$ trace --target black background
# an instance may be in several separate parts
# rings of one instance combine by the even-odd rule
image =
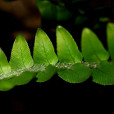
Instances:
[[[113,90],[114,86],[104,86],[98,85],[92,82],[91,79],[83,83],[77,84],[70,84],[62,80],[55,75],[52,79],[47,82],[43,83],[37,83],[34,81],[33,81],[26,85],[16,87],[13,89],[9,91],[5,92],[0,92],[0,97],[1,111],[6,112],[16,112],[14,113],[21,112],[32,112],[30,113],[39,112],[44,112],[51,113],[49,112],[56,113],[54,112],[58,113],[63,112],[65,113],[68,112],[72,113],[75,112],[80,113],[78,112],[89,111],[104,111],[108,109],[108,105],[111,109],[111,106],[113,106],[113,97],[114,95]]]

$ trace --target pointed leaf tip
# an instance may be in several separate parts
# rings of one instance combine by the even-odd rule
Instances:
[[[38,28],[36,34],[39,32],[45,33],[44,32],[41,28],[40,28]]]
[[[59,25],[58,24],[57,29],[59,29],[63,28],[63,27]]]
[[[4,51],[1,49],[0,47],[0,51]]]
[[[84,28],[83,31],[84,32],[87,34],[88,34],[92,31],[88,28]]]
[[[16,36],[16,39],[14,40],[25,40],[24,36],[20,33]]]
[[[0,56],[4,53],[2,49],[0,47]]]

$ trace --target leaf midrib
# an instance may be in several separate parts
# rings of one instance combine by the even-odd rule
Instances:
[[[65,38],[63,36],[63,38],[65,42],[65,44],[67,48],[69,51],[68,52],[72,59],[75,64],[74,56],[72,56],[69,46]]]
[[[27,68],[25,64],[23,59],[22,48],[22,42],[20,40],[20,46],[21,54],[20,52],[21,56],[21,59],[24,67]]]
[[[92,45],[90,45],[93,51],[94,52],[96,53],[94,53],[96,57],[100,62],[101,60],[97,54],[97,53],[93,46],[93,42],[92,42],[91,38],[89,38]]]
[[[2,67],[1,62],[0,64],[0,68],[2,72],[3,73],[4,73]]]
[[[43,40],[42,41],[43,48],[45,55],[46,60],[50,65],[49,59],[48,61],[48,56],[45,49],[44,42],[44,38],[43,39],[42,37],[44,37],[43,34],[41,37]]]

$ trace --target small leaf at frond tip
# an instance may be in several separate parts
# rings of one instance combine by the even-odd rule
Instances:
[[[39,79],[36,80],[36,82],[45,82],[52,78],[52,77],[56,72],[56,67],[51,65],[48,65],[45,69],[44,71],[38,72],[37,76],[35,77]]]
[[[41,64],[46,65],[52,64],[53,65],[57,63],[58,59],[56,54],[55,53],[54,48],[52,44],[52,43],[47,35],[42,29],[38,29],[36,33],[34,47],[33,57],[34,59],[34,63],[38,65],[43,65]]]
[[[4,74],[10,72],[11,72],[11,68],[7,60],[6,56],[2,50],[1,48],[0,50],[0,74]]]
[[[82,36],[81,43],[82,53],[84,57],[85,61],[90,62],[100,62],[101,61],[108,60],[109,56],[108,52],[106,51],[101,42],[98,38],[94,32],[87,28],[84,28],[82,32]]]
[[[91,69],[89,69],[89,68],[85,66],[80,63],[77,63],[73,65],[72,68],[68,70],[67,68],[67,70],[59,71],[58,72],[59,77],[60,77],[64,80],[70,83],[80,83],[85,81],[90,77],[91,73]]]
[[[29,68],[29,67],[33,66],[33,61],[30,51],[29,47],[24,37],[20,34],[16,37],[16,38],[15,42],[14,42],[11,54],[10,63],[9,61],[12,70],[16,70],[25,68]]]
[[[101,62],[99,66],[95,69],[94,69],[92,74],[93,80],[93,82],[103,85],[114,85],[114,65],[107,62],[108,61],[104,61],[102,62]]]
[[[114,23],[108,23],[107,26],[107,39],[108,47],[111,57],[112,60],[114,60]]]
[[[61,26],[58,26],[56,30],[57,45],[57,50],[58,58],[61,63],[74,63],[79,62],[79,64],[82,60],[82,56],[79,50],[78,51],[78,47],[76,43],[71,35],[66,29]]]

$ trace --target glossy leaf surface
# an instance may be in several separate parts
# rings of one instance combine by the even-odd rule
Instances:
[[[56,73],[56,69],[55,66],[49,65],[44,69],[46,70],[39,72],[38,73],[36,77],[37,79],[38,77],[37,82],[43,82],[47,81],[52,78],[52,76]]]
[[[105,61],[106,62],[101,62],[99,66],[95,69],[94,69],[92,74],[93,78],[93,82],[95,82],[99,84],[106,85],[114,85],[114,65],[109,63]]]
[[[77,45],[70,33],[65,29],[61,26],[58,26],[56,31],[57,43],[57,50],[58,58],[61,63],[70,63],[81,62],[82,58],[82,56],[79,50],[78,49]]]
[[[44,66],[51,64],[53,65],[57,63],[58,59],[55,53],[54,48],[49,38],[43,30],[39,29],[38,30],[36,34],[34,48],[34,52],[33,56],[34,60],[34,63],[38,65],[46,65]]]
[[[15,85],[23,85],[29,83],[34,77],[35,73],[33,72],[25,71],[27,72],[24,72],[19,75],[15,75],[10,79],[8,79],[9,82]]]
[[[2,50],[1,48],[0,50],[0,74],[5,74],[9,72],[11,72],[11,68],[7,60],[6,56]]]
[[[98,62],[106,60],[108,60],[109,56],[108,52],[107,52],[98,38],[95,33],[93,33],[90,29],[86,28],[85,28],[82,33],[82,42],[81,40],[82,53],[84,57],[85,61],[90,62]]]
[[[9,61],[12,70],[16,70],[25,68],[29,68],[29,67],[33,66],[33,60],[31,55],[30,52],[28,45],[26,41],[23,36],[19,34],[16,38],[15,42],[14,42],[11,54],[10,63]]]
[[[78,63],[74,64],[71,68],[71,69],[64,70],[62,71],[58,71],[58,73],[59,77],[60,77],[64,80],[70,83],[80,83],[85,81],[89,78],[91,74],[91,70],[87,67],[81,64],[81,63]]]

